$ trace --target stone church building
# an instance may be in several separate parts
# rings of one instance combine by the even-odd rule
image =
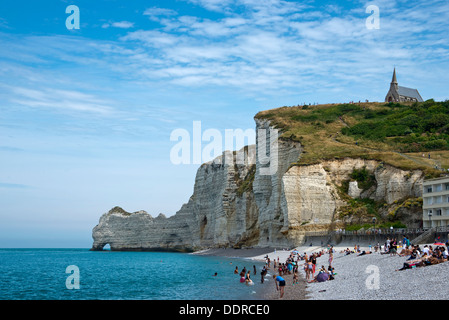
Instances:
[[[395,69],[394,69],[392,81],[390,85],[390,88],[385,98],[385,102],[422,102],[423,100],[417,89],[414,89],[406,87],[398,86]]]

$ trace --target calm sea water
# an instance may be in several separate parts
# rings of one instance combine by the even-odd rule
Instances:
[[[182,253],[150,252],[117,252],[107,251],[97,252],[86,249],[0,249],[0,300],[53,300],[128,299],[139,300],[143,299],[158,300],[223,300],[258,299],[262,290],[274,283],[268,282],[260,284],[260,273],[263,263],[250,260],[218,257],[200,256]],[[252,271],[255,264],[258,275],[252,277],[255,285],[248,286],[239,282],[239,276],[232,273],[237,265],[240,271],[244,266]],[[66,283],[70,286],[76,283],[72,279],[77,275],[71,270],[65,270],[70,266],[76,266],[79,271],[79,289],[68,289]],[[217,277],[213,276],[216,271]]]

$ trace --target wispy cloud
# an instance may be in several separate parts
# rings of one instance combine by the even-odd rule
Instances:
[[[102,114],[108,114],[112,113],[114,109],[107,104],[111,102],[92,95],[75,91],[47,88],[39,90],[21,87],[9,87],[14,96],[9,100],[12,103],[35,108],[52,108],[62,110],[64,110],[97,113]]]
[[[174,16],[178,14],[176,10],[164,8],[153,7],[145,10],[143,14],[153,19],[160,17]]]
[[[194,4],[199,5],[211,11],[222,11],[234,3],[234,0],[186,0]]]
[[[133,28],[134,27],[134,23],[127,21],[122,21],[118,22],[114,22],[104,23],[102,26],[102,28],[107,28],[111,27],[125,29]]]
[[[308,4],[278,0],[229,0],[225,1],[205,0],[185,0],[206,9],[225,13],[224,17],[217,19],[183,15],[163,9],[151,8],[145,14],[155,16],[163,13],[166,18],[158,20],[162,27],[157,30],[140,30],[129,33],[120,40],[142,45],[155,57],[160,58],[162,63],[150,66],[142,65],[142,73],[159,77],[177,84],[200,86],[206,84],[234,86],[248,90],[272,90],[300,88],[307,91],[317,87],[337,87],[358,79],[372,80],[374,71],[375,76],[389,74],[393,65],[401,65],[411,76],[421,67],[418,62],[423,55],[428,59],[446,57],[449,52],[449,48],[440,41],[446,37],[441,30],[449,26],[440,13],[435,19],[435,13],[448,11],[448,4],[438,0],[429,5],[421,3],[401,7],[394,1],[379,2],[382,22],[381,30],[368,30],[364,23],[369,14],[364,13],[368,2],[360,2],[360,8],[347,9],[336,4],[325,6],[325,11]]]
[[[23,184],[7,183],[0,182],[0,188],[17,189],[29,189],[34,187],[27,185]]]
[[[221,14],[196,16],[194,11],[182,12],[181,8],[150,7],[143,11],[143,16],[157,22],[160,27],[134,29],[134,23],[129,21],[107,22],[107,27],[128,28],[126,34],[115,41],[104,41],[72,36],[29,36],[19,41],[6,41],[10,44],[0,49],[0,56],[10,60],[26,62],[45,70],[55,61],[72,64],[80,70],[94,66],[99,73],[136,83],[163,83],[188,87],[225,86],[259,96],[272,94],[277,95],[281,90],[291,92],[340,91],[344,88],[389,78],[393,64],[401,68],[401,75],[419,78],[425,73],[423,64],[434,61],[449,65],[449,49],[444,32],[448,27],[449,4],[443,1],[411,3],[400,1],[378,0],[381,13],[381,30],[368,30],[365,25],[367,1],[360,1],[349,8],[337,3],[314,7],[314,2],[298,2],[278,0],[183,0],[187,2]],[[79,88],[63,91],[52,89],[41,90],[31,86],[19,85],[12,92],[16,95],[14,102],[25,106],[72,110],[106,114],[113,111],[113,102],[88,93],[84,96],[73,94],[85,92]],[[60,102],[64,95],[71,97]],[[43,76],[35,72],[35,79]]]

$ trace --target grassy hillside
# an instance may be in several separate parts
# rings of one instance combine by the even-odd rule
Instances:
[[[449,101],[439,102],[429,100],[421,103],[369,103],[347,104],[328,104],[324,105],[284,107],[260,112],[255,117],[270,120],[277,128],[281,129],[281,139],[299,141],[304,146],[304,152],[297,165],[317,163],[322,160],[338,159],[348,157],[356,157],[379,160],[403,169],[423,169],[429,177],[439,175],[442,169],[449,169]]]

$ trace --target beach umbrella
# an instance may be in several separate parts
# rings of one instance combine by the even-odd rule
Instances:
[[[323,272],[319,274],[318,274],[316,279],[317,279],[318,282],[323,282],[328,280],[329,276],[327,273]]]
[[[434,245],[446,245],[443,243],[439,242],[435,242]]]

